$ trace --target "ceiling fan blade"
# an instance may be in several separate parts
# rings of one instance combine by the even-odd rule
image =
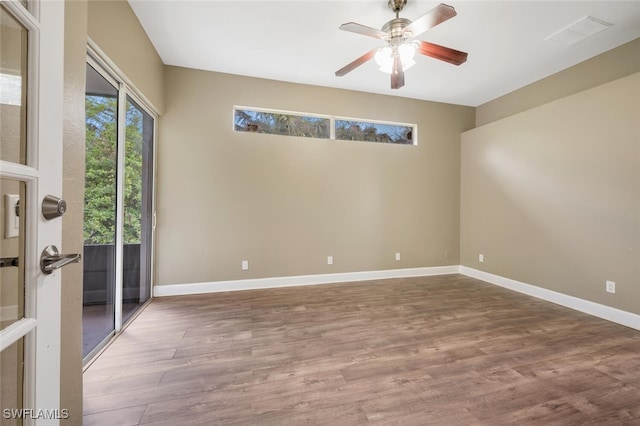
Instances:
[[[377,50],[378,49],[373,49],[345,66],[334,73],[337,76],[343,76],[373,58]]]
[[[410,33],[411,37],[414,37],[428,30],[453,17],[457,14],[455,10],[452,6],[446,5],[442,3],[403,29],[403,35]]]
[[[460,65],[467,61],[467,53],[435,44],[423,41],[418,41],[418,53],[456,65]]]
[[[374,28],[368,27],[354,22],[350,22],[340,25],[339,29],[356,33],[384,40],[389,40],[389,34],[383,31]]]
[[[394,60],[391,77],[391,89],[398,89],[404,86],[405,82],[404,77],[404,73],[402,64],[401,59],[399,55],[395,55]]]

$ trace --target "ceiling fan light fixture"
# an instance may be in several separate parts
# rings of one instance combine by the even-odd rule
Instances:
[[[403,71],[405,71],[412,67],[416,63],[413,58],[415,57],[416,49],[416,45],[413,43],[407,43],[394,47],[386,46],[377,50],[374,58],[379,67],[380,71],[391,74],[396,53],[400,56],[401,62],[403,66]]]
[[[406,4],[407,0],[388,0],[388,5],[395,13],[396,17],[385,23],[381,30],[352,22],[348,22],[340,25],[339,29],[379,39],[387,43],[386,47],[372,49],[335,72],[335,76],[342,77],[373,58],[381,71],[390,74],[391,89],[399,89],[405,85],[405,77],[404,72],[415,64],[414,57],[416,53],[456,65],[460,65],[467,61],[467,53],[421,40],[414,39],[414,37],[456,16],[455,9],[451,6],[441,3],[413,22],[408,19],[399,17],[399,13]]]
[[[376,63],[382,68],[393,62],[393,51],[390,47],[386,46],[387,47],[378,48],[375,54],[374,58]],[[392,65],[389,65],[389,69],[390,67]]]
[[[400,57],[403,62],[406,61],[412,61],[415,56],[416,51],[416,47],[417,47],[415,43],[405,43],[398,46],[398,51],[400,55]]]

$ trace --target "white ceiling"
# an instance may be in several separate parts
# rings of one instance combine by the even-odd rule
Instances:
[[[243,1],[128,0],[165,64],[283,81],[354,90],[472,106],[477,106],[632,40],[640,37],[640,1],[467,1],[452,0],[444,2],[454,7],[459,15],[418,36],[423,40],[468,52],[468,61],[458,67],[424,56],[415,57],[417,64],[405,73],[406,85],[398,90],[390,89],[389,75],[379,71],[374,61],[370,61],[343,77],[335,77],[335,71],[375,47],[385,45],[381,40],[339,30],[339,24],[352,21],[379,29],[394,15],[387,7],[387,0],[316,1],[312,0],[266,1]],[[571,46],[544,39],[587,15],[612,24],[609,29]],[[415,20],[437,5],[438,1],[410,0],[399,16]]]

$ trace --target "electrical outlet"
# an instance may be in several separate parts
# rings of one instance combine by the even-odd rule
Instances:
[[[478,261],[482,263],[483,261],[484,263],[484,256],[483,254],[479,254],[478,257]]]
[[[19,195],[13,194],[5,194],[5,225],[4,238],[11,238],[18,237],[19,233],[19,228],[20,224],[19,217],[19,209],[18,205],[19,201]]]
[[[615,294],[616,290],[615,289],[615,282],[611,281],[606,281],[606,292]]]
[[[333,256],[328,256],[327,259],[327,263],[328,265],[332,265],[333,263]]]
[[[242,270],[248,270],[249,268],[249,264],[248,260],[243,260],[242,263]]]
[[[401,256],[399,252],[398,251],[395,255],[395,260],[398,261],[401,259]]]

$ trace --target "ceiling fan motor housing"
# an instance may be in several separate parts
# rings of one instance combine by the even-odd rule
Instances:
[[[405,28],[413,22],[408,19],[404,18],[396,18],[389,21],[382,27],[382,31],[386,32],[390,35],[390,39],[394,39],[403,37],[402,33]]]
[[[407,2],[407,0],[388,0],[388,7],[395,13],[397,13],[403,9]]]

